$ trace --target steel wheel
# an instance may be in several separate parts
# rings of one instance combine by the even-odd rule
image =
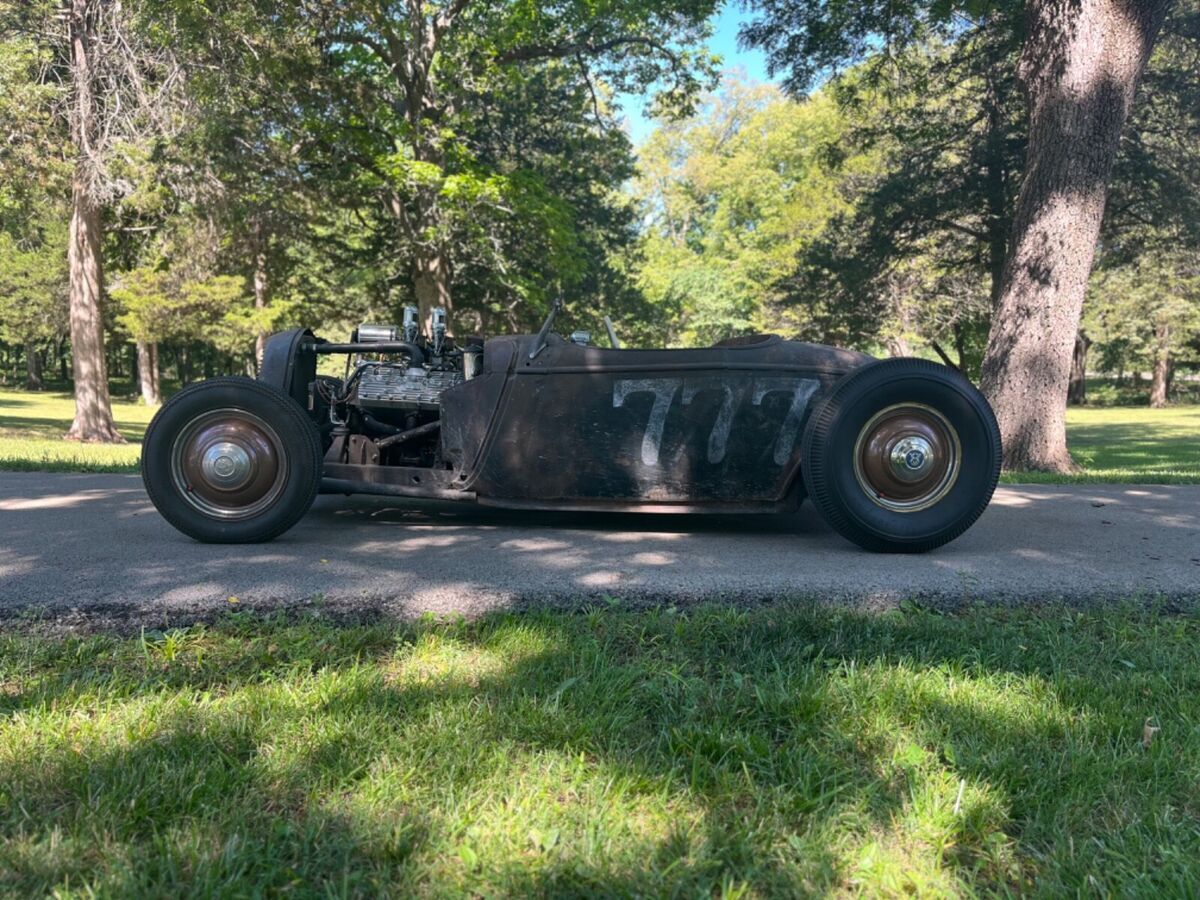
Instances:
[[[173,443],[170,455],[171,477],[181,497],[198,511],[212,518],[228,521],[239,521],[257,516],[269,509],[280,499],[288,478],[288,458],[279,435],[273,427],[254,413],[238,408],[220,408],[201,414],[187,423]]]
[[[958,434],[944,415],[927,405],[911,403],[891,406],[877,413],[860,430],[854,449],[855,475],[864,492],[879,506],[897,512],[916,512],[935,504],[949,492],[958,476],[962,453]]]

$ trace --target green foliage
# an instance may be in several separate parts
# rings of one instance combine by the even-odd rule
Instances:
[[[1115,372],[1146,371],[1152,369],[1159,354],[1166,352],[1177,362],[1200,364],[1200,259],[1194,251],[1175,250],[1159,247],[1155,251],[1140,253],[1128,262],[1099,270],[1091,279],[1082,329],[1096,345],[1102,371]]]
[[[245,3],[230,0],[210,8],[170,4],[200,55],[221,61],[203,95],[223,111],[209,131],[230,133],[239,149],[227,157],[234,170],[274,173],[267,182],[333,201],[351,216],[344,257],[375,274],[368,303],[395,317],[397,305],[420,299],[423,277],[433,270],[452,298],[452,321],[461,332],[529,327],[561,290],[581,308],[622,305],[630,299],[619,258],[634,240],[631,218],[615,188],[631,174],[631,152],[608,103],[612,93],[659,85],[673,107],[686,106],[708,72],[708,61],[695,52],[713,3],[566,3],[547,10],[534,4],[428,4],[401,8],[381,0],[290,7],[271,20],[254,19]],[[262,133],[253,138],[256,123],[224,102],[218,85],[231,68],[239,74],[230,91],[243,109],[266,110]],[[275,283],[293,278],[286,255],[277,254]],[[247,217],[273,234],[281,233],[279,216],[268,222],[257,212]],[[258,50],[252,59],[241,49],[248,40]]]
[[[846,204],[837,191],[841,179],[858,177],[871,163],[861,155],[842,160],[840,173],[830,164],[829,151],[843,137],[844,122],[830,96],[817,95],[802,104],[786,100],[774,88],[733,80],[719,93],[706,99],[695,118],[679,123],[663,122],[640,150],[640,173],[633,189],[647,227],[639,283],[651,303],[669,311],[673,324],[671,339],[684,344],[699,344],[759,329],[780,330],[776,306],[781,280],[791,272],[796,256]]]
[[[27,221],[24,236],[19,238],[4,230],[0,230],[0,342],[18,344],[31,341],[40,343],[50,339],[61,338],[67,330],[67,274],[66,261],[67,227],[60,210],[51,210],[38,228],[30,228]]]
[[[911,353],[921,344],[968,372],[977,372],[1004,257],[1025,147],[1025,111],[1016,83],[1020,13],[1015,7],[974,21],[964,19],[953,37],[911,43],[889,55],[876,55],[830,85],[848,120],[846,146],[876,155],[877,170],[847,185],[854,202],[800,257],[788,291],[789,302],[809,309],[810,337]]]
[[[988,0],[896,0],[882,4],[873,0],[841,0],[827,3],[820,0],[754,0],[751,7],[761,15],[744,28],[742,38],[750,45],[765,50],[772,70],[786,72],[785,84],[792,93],[803,94],[817,79],[872,57],[887,62],[910,48],[960,37],[965,25],[1020,14],[1019,4],[998,4]]]
[[[69,170],[64,135],[55,123],[55,107],[63,102],[65,90],[62,84],[46,75],[53,61],[53,50],[28,35],[32,26],[48,27],[54,5],[44,1],[0,0],[0,136],[0,229],[22,240],[30,239],[30,221],[37,218],[46,197],[65,192]]]

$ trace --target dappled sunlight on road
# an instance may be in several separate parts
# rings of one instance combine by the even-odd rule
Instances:
[[[660,566],[673,564],[678,560],[674,554],[658,552],[643,552],[636,554],[630,558],[630,562],[639,565]]]
[[[140,489],[129,488],[118,490],[82,490],[74,493],[54,494],[37,497],[11,497],[0,500],[0,511],[9,511],[13,512],[72,508],[94,501],[114,499],[128,494],[145,500],[144,495]]]
[[[250,607],[326,602],[346,611],[364,608],[395,614],[475,612],[520,604],[588,605],[606,596],[643,604],[722,600],[760,603],[801,595],[876,607],[915,597],[955,603],[982,599],[1015,600],[1052,596],[1086,602],[1130,596],[1200,598],[1200,486],[1136,489],[1121,486],[1004,486],[976,526],[950,545],[923,556],[867,554],[827,530],[809,504],[792,516],[725,516],[546,513],[363,497],[323,496],[298,526],[269,545],[201,545],[174,531],[148,506],[136,475],[55,476],[10,474],[0,479],[0,579],[0,615],[24,608],[124,606],[143,616],[225,609],[231,595]]]
[[[497,545],[497,549],[512,550],[523,552],[545,552],[570,549],[571,545],[567,542],[559,540],[553,540],[542,538],[523,538],[504,541]]]
[[[659,541],[669,541],[682,540],[686,538],[686,534],[682,532],[671,533],[657,532],[646,532],[634,533],[623,532],[599,535],[599,539],[611,543],[640,543],[648,539]]]

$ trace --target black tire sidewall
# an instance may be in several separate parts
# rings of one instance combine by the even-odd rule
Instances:
[[[897,359],[871,364],[844,377],[810,420],[802,446],[806,487],[825,520],[838,532],[867,549],[897,552],[923,552],[951,541],[972,525],[989,503],[998,479],[1001,459],[999,434],[993,413],[982,395],[958,372],[925,360]],[[863,426],[879,411],[903,403],[923,404],[941,413],[953,427],[960,441],[961,462],[958,476],[948,493],[930,508],[914,512],[889,511],[872,500],[859,483],[854,470],[854,449]]]
[[[154,417],[144,437],[141,465],[143,483],[155,507],[173,527],[199,541],[213,543],[251,543],[271,540],[291,528],[309,509],[320,488],[322,457],[319,432],[305,411],[294,400],[270,386],[246,377],[212,379],[186,388],[170,400]],[[172,477],[170,457],[174,441],[184,428],[200,414],[224,407],[235,407],[247,410],[265,421],[276,433],[289,463],[286,480],[278,501],[257,516],[236,522],[213,519],[194,507],[180,493]]]

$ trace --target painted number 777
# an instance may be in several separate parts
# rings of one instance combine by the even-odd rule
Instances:
[[[707,458],[710,463],[719,463],[724,459],[735,413],[748,396],[752,405],[759,406],[767,395],[778,393],[790,395],[791,404],[781,424],[773,450],[773,460],[778,465],[784,465],[791,456],[799,433],[799,426],[808,403],[820,384],[818,379],[769,376],[738,382],[716,377],[625,379],[615,381],[613,389],[613,408],[625,407],[628,397],[649,393],[653,398],[641,445],[641,462],[647,466],[657,466],[668,413],[677,395],[682,394],[681,404],[689,406],[698,395],[710,392],[721,393],[722,400],[708,440]]]

